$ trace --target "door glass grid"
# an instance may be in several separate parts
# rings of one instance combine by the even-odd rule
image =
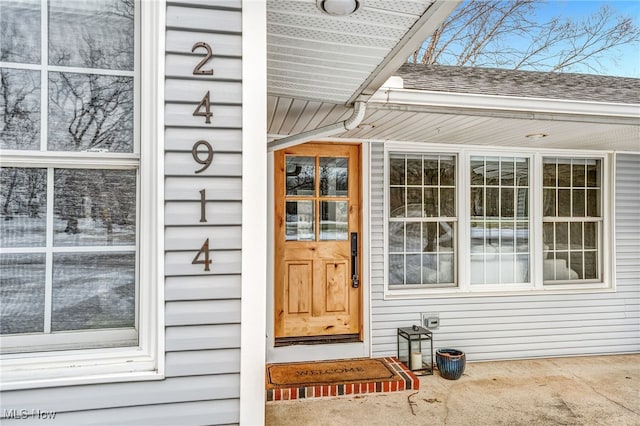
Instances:
[[[285,205],[286,225],[285,240],[290,241],[348,241],[349,220],[348,177],[348,157],[294,156],[286,156],[285,161],[286,183],[286,194]]]

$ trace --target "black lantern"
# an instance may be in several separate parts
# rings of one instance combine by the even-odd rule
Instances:
[[[418,375],[433,375],[433,335],[431,331],[423,327],[415,325],[411,327],[397,328],[397,350],[399,360],[409,367],[411,371]]]

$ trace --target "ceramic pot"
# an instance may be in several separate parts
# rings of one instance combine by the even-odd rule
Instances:
[[[456,349],[438,349],[436,352],[436,364],[441,376],[447,379],[456,380],[460,378],[465,370],[466,362],[466,357],[464,352]]]

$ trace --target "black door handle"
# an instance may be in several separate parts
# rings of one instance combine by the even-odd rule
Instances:
[[[352,286],[354,288],[359,288],[358,261],[358,234],[354,232],[350,233],[351,247],[351,264]]]

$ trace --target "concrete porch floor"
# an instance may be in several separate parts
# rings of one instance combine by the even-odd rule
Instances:
[[[464,375],[457,381],[446,380],[438,375],[420,377],[420,390],[377,394],[355,395],[326,398],[270,402],[266,404],[266,424],[275,426],[294,425],[476,425],[617,425],[640,425],[640,354],[632,355],[618,355],[468,363]]]

